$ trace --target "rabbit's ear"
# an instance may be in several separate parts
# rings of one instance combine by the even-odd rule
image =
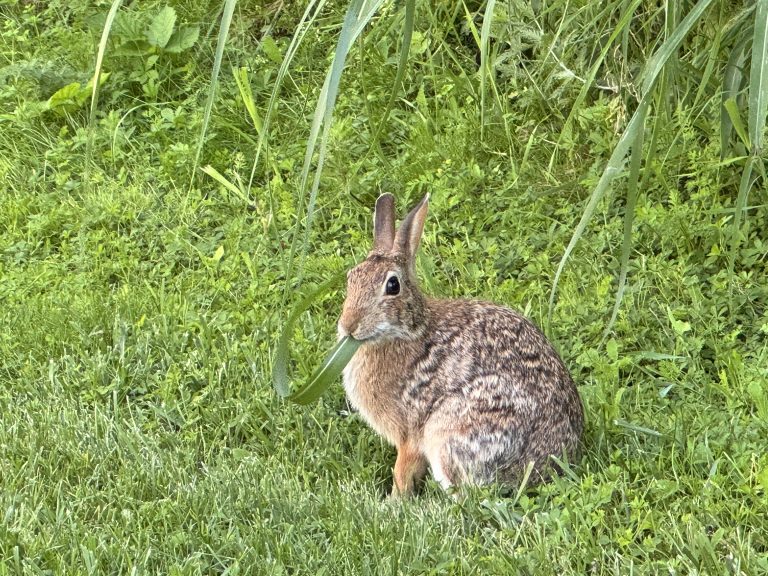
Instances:
[[[405,255],[410,267],[415,266],[415,257],[420,241],[428,209],[429,194],[427,193],[417,206],[413,208],[403,220],[395,236],[395,246],[399,252]]]
[[[392,248],[395,236],[395,200],[393,194],[386,193],[379,196],[376,202],[374,217],[374,251],[379,252],[389,252]]]

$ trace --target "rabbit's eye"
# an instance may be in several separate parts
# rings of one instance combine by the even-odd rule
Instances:
[[[385,291],[386,295],[395,295],[399,294],[400,290],[400,284],[397,276],[393,275],[387,279],[385,287]]]

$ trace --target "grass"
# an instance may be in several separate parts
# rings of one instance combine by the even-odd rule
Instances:
[[[0,3],[0,511],[0,574],[759,574],[768,570],[768,367],[768,240],[764,232],[768,211],[755,101],[748,50],[763,4],[736,12],[724,3],[711,3],[667,60],[654,87],[640,92],[642,66],[664,45],[693,7],[691,3],[538,3],[495,2],[493,23],[484,24],[482,2],[415,4],[386,3],[350,48],[327,135],[314,212],[301,202],[302,171],[313,113],[348,6],[318,2],[319,13],[291,5],[236,5],[222,55],[217,49],[223,2],[174,2],[175,29],[199,30],[197,43],[176,53],[139,42],[165,4],[120,7],[105,49],[95,122],[89,130],[88,86],[110,4],[11,2]],[[508,498],[491,488],[471,490],[460,501],[446,497],[431,480],[416,500],[387,501],[394,452],[348,410],[338,384],[307,408],[280,401],[269,381],[281,326],[296,301],[296,267],[305,279],[302,294],[364,257],[370,243],[370,208],[380,191],[394,192],[401,208],[430,191],[431,207],[419,267],[425,290],[435,295],[480,297],[510,304],[544,326],[578,382],[588,416],[584,457],[567,477]],[[339,291],[316,300],[293,334],[290,374],[305,381],[331,346],[343,295]],[[562,271],[549,323],[549,300],[557,268],[604,170],[646,92],[644,135],[604,192]],[[310,229],[307,254],[290,264],[291,243]],[[623,267],[628,278],[613,324],[607,331]],[[218,56],[222,59],[214,101],[206,106]],[[399,64],[404,34],[412,34],[408,63]],[[732,121],[741,117],[749,142],[741,141]],[[303,19],[303,41],[291,46],[291,35]],[[277,78],[283,84],[274,106],[268,104]],[[198,149],[204,171],[190,172]]]

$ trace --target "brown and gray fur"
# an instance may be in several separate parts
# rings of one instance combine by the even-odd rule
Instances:
[[[386,193],[377,200],[374,221],[374,245],[366,260],[348,272],[347,295],[338,325],[339,337],[349,335],[364,342],[344,370],[344,385],[349,400],[372,428],[397,448],[393,494],[411,494],[429,466],[436,480],[446,489],[468,483],[519,482],[530,462],[533,466],[532,482],[545,480],[557,469],[550,456],[577,458],[583,426],[583,409],[576,387],[556,351],[534,324],[513,310],[487,302],[432,299],[420,293],[415,273],[415,260],[427,212],[428,194],[405,218],[396,231],[394,197]],[[398,278],[400,290],[395,296],[385,293],[385,286],[393,273]]]

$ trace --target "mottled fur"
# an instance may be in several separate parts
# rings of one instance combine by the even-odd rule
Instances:
[[[427,196],[406,217],[395,232],[394,197],[385,193],[377,202],[374,223],[374,248],[367,259],[349,272],[346,298],[338,327],[340,337],[349,334],[364,342],[344,371],[344,385],[349,399],[375,431],[397,447],[393,494],[410,494],[429,466],[436,479],[446,488],[466,483],[513,482],[519,480],[529,463],[533,463],[532,481],[546,480],[555,469],[550,456],[577,458],[583,425],[583,409],[576,387],[557,353],[538,328],[517,312],[491,303],[465,300],[438,300],[421,295],[415,275],[415,258],[427,211]],[[394,296],[385,293],[386,281],[393,275],[399,279],[400,292]]]

